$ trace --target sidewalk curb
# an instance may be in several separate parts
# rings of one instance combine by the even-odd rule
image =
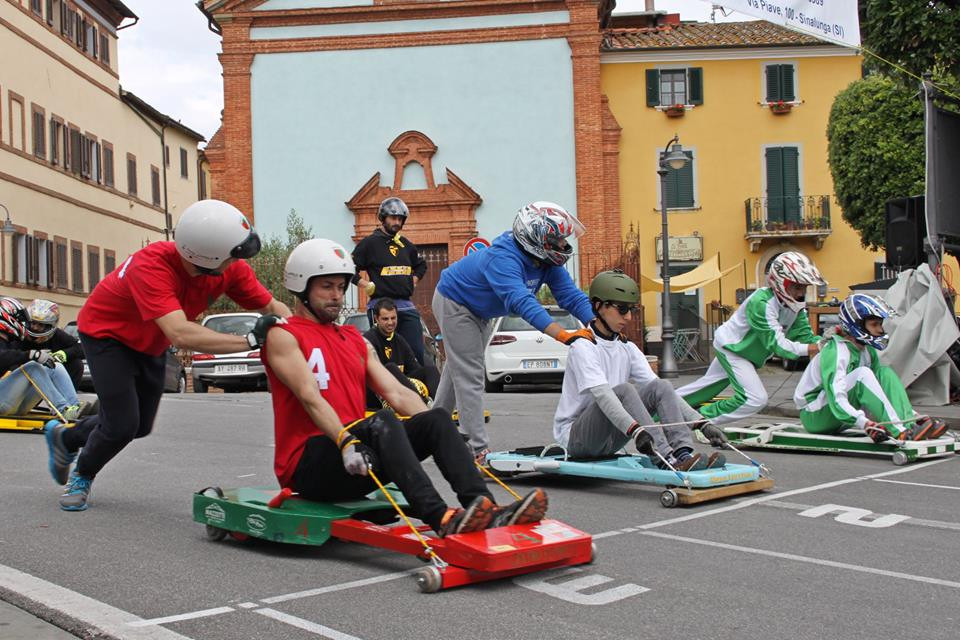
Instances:
[[[41,603],[6,587],[0,585],[0,600],[5,602],[37,618],[43,622],[73,635],[84,640],[122,640],[113,635],[109,634],[98,628]]]

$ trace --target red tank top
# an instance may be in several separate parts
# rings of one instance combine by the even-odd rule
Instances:
[[[367,348],[363,338],[354,327],[325,324],[295,316],[289,318],[286,324],[277,326],[295,337],[324,398],[337,414],[342,425],[364,418]],[[275,445],[275,473],[282,487],[289,487],[308,438],[324,434],[313,422],[297,397],[276,376],[268,364],[266,348],[262,348],[261,355],[271,387],[274,413]]]

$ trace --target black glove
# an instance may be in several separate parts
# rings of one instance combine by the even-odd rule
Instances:
[[[718,448],[723,448],[728,443],[728,439],[722,429],[710,423],[705,423],[700,428],[701,432],[707,439],[712,446]]]
[[[49,350],[31,350],[29,353],[29,359],[37,362],[37,363],[52,369],[56,367],[57,361],[53,356]]]
[[[256,322],[252,331],[246,335],[247,342],[251,349],[256,349],[262,347],[266,340],[267,333],[271,327],[277,324],[286,324],[286,319],[273,314],[267,314],[259,317]]]

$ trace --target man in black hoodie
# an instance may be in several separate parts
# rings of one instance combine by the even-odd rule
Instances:
[[[397,306],[391,298],[379,298],[372,310],[375,325],[362,335],[374,349],[381,363],[404,385],[420,394],[425,399],[433,397],[436,392],[440,377],[438,369],[432,365],[422,365],[417,361],[411,348],[403,336],[396,332],[398,321]],[[380,400],[368,386],[367,395],[367,408],[376,410],[382,407]]]
[[[355,284],[367,293],[370,299],[367,307],[371,325],[374,325],[373,307],[380,298],[390,298],[395,301],[398,317],[397,333],[406,339],[419,363],[424,364],[424,349],[420,314],[411,299],[416,285],[426,272],[427,266],[412,242],[400,234],[409,213],[407,206],[399,197],[389,197],[381,203],[378,212],[378,219],[382,226],[358,243],[352,255],[356,268]]]

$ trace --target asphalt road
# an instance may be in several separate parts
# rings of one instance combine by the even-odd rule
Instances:
[[[840,638],[846,640],[910,637],[955,639],[960,618],[960,457],[896,467],[888,459],[753,451],[771,467],[777,483],[772,492],[668,511],[659,505],[657,487],[557,477],[514,479],[517,491],[540,484],[550,492],[551,516],[594,534],[599,553],[594,564],[563,573],[529,576],[426,595],[419,593],[409,572],[422,565],[411,557],[335,540],[319,548],[236,541],[210,542],[191,518],[191,493],[206,486],[252,486],[272,484],[272,415],[267,393],[166,396],[153,435],[130,446],[95,480],[88,512],[66,514],[57,507],[59,491],[47,473],[45,446],[41,434],[0,433],[0,514],[0,597],[81,636],[95,628],[109,637],[211,640],[331,638],[336,639],[542,638],[587,640],[595,638]],[[521,391],[487,396],[493,420],[488,426],[496,449],[547,443],[558,393]],[[809,512],[826,504],[865,510],[851,514]],[[426,466],[445,496],[453,497],[434,465]]]

